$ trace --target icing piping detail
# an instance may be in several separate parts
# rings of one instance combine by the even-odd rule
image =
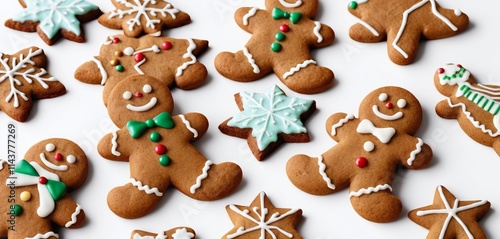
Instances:
[[[389,184],[386,184],[382,185],[377,185],[376,187],[362,188],[356,192],[352,191],[349,193],[349,197],[354,197],[352,196],[358,197],[362,195],[369,194],[381,191],[381,190],[385,190],[389,189],[392,193],[392,188]]]
[[[285,0],[279,0],[280,3],[284,6],[288,8],[294,8],[298,7],[302,5],[302,1],[301,0],[297,0],[296,2],[292,4],[292,3],[285,2]]]
[[[249,18],[255,15],[258,9],[257,7],[255,7],[251,8],[248,12],[248,13],[243,16],[243,24],[246,26],[248,26],[249,22],[248,21]]]
[[[118,146],[117,141],[118,135],[116,131],[115,131],[113,132],[112,133],[112,143],[111,141],[112,145],[111,152],[114,156],[121,156],[121,153],[120,152],[116,150]]]
[[[383,113],[380,112],[377,105],[374,105],[372,108],[372,110],[376,116],[382,119],[391,121],[396,120],[397,120],[403,117],[403,112],[398,112],[392,115],[387,115]]]
[[[122,18],[126,15],[130,15],[134,13],[137,13],[135,17],[127,20],[128,28],[129,31],[133,31],[134,26],[141,26],[141,22],[140,20],[142,15],[146,20],[145,27],[148,27],[154,29],[156,24],[160,23],[162,21],[158,19],[151,19],[147,13],[148,11],[152,16],[156,16],[157,13],[160,13],[163,17],[167,17],[167,13],[174,19],[176,19],[176,14],[180,12],[179,10],[175,8],[170,4],[168,4],[162,9],[151,7],[147,7],[148,3],[156,4],[156,0],[146,0],[141,4],[139,0],[134,0],[135,5],[131,3],[126,0],[116,0],[117,3],[125,5],[126,7],[131,9],[125,10],[118,9],[115,11],[111,11],[108,17],[108,19],[115,17]],[[168,1],[162,0],[166,3]]]
[[[108,78],[107,72],[106,71],[102,64],[102,62],[95,58],[92,58],[92,61],[96,64],[99,69],[101,76],[101,85],[104,85],[106,82]]]
[[[155,188],[151,188],[147,185],[143,186],[143,185],[141,181],[137,181],[133,178],[130,178],[129,181],[133,186],[137,187],[140,191],[144,191],[148,194],[154,194],[159,197],[163,195],[164,194],[157,189],[159,188],[153,187]]]
[[[331,135],[334,136],[336,135],[336,129],[343,126],[346,123],[350,120],[354,119],[355,118],[353,114],[347,114],[345,118],[342,119],[337,123],[333,125],[332,124],[331,131]]]
[[[65,224],[65,227],[68,228],[77,222],[77,217],[80,213],[82,208],[81,207],[81,206],[77,204],[77,206],[74,213],[71,216],[71,220]]]
[[[192,39],[188,37],[187,41],[189,42],[189,47],[188,45],[187,51],[183,56],[183,58],[191,58],[191,61],[185,62],[179,67],[177,68],[176,77],[182,76],[184,70],[189,66],[195,63],[196,63],[197,59],[196,58],[192,53],[195,48],[196,50],[196,45]]]
[[[190,239],[194,238],[194,234],[190,232],[188,232],[186,228],[181,228],[183,229],[177,229],[174,234],[172,234],[173,239]]]
[[[59,235],[51,231],[49,232],[48,232],[44,234],[38,233],[40,234],[38,234],[33,237],[28,237],[24,239],[46,239],[50,237],[54,237],[59,238]]]
[[[328,188],[335,190],[336,187],[335,186],[331,181],[331,180],[327,175],[325,171],[326,170],[326,166],[323,162],[323,157],[321,156],[318,157],[319,172],[323,179],[326,183]]]
[[[307,60],[302,63],[296,65],[298,66],[292,68],[287,72],[283,75],[284,80],[285,79],[297,72],[299,72],[301,69],[306,67],[311,64],[316,64],[316,61],[312,60]]]
[[[193,133],[193,137],[196,138],[198,137],[198,133],[197,130],[192,127],[191,126],[190,122],[186,119],[184,115],[180,114],[182,115],[179,115],[179,116],[184,124],[185,124],[186,128]]]
[[[60,171],[64,171],[68,170],[68,166],[66,165],[56,165],[48,161],[45,156],[44,153],[40,153],[40,158],[43,164],[49,168],[55,170]]]
[[[126,108],[129,110],[136,112],[142,112],[147,111],[154,107],[155,106],[157,102],[157,98],[156,97],[152,97],[150,101],[146,104],[141,106],[136,106],[129,104],[126,105]]]
[[[318,38],[317,42],[320,43],[323,41],[323,38],[321,34],[320,33],[321,27],[321,23],[318,21],[313,22],[315,23],[315,28],[314,26],[313,32],[317,37]]]
[[[476,121],[469,111],[467,111],[465,104],[460,102],[461,103],[454,104],[452,103],[450,98],[448,97],[447,99],[449,106],[453,108],[458,107],[460,106],[462,109],[462,111],[472,124],[475,127],[481,130],[482,130],[483,133],[487,133],[488,134],[492,137],[498,137],[496,136],[500,135],[500,131],[496,130],[498,131],[495,133],[491,132],[493,131],[489,129],[486,129],[485,125],[482,124],[478,121]]]
[[[245,46],[243,49],[243,54],[247,57],[248,61],[252,67],[253,68],[253,72],[256,74],[260,73],[260,69],[258,65],[256,64],[255,60],[252,55]]]
[[[134,65],[134,69],[140,74],[142,75],[146,74],[140,69],[140,66],[146,62],[146,58],[142,59],[141,61]]]
[[[357,130],[356,128],[357,133],[364,134],[371,134],[379,139],[382,143],[386,144],[389,143],[392,138],[396,132],[396,130],[395,129],[391,127],[381,128],[376,127],[370,120],[366,119],[363,119],[358,125]]]
[[[213,162],[209,160],[205,162],[205,165],[203,169],[202,170],[202,174],[199,175],[196,180],[196,181],[197,182],[190,187],[190,191],[193,195],[200,186],[201,188],[201,183],[203,179],[207,178],[208,174],[208,170],[210,169],[210,165],[214,164],[213,163]]]
[[[407,160],[407,164],[411,166],[414,160],[416,155],[421,152],[421,149],[424,143],[422,139],[418,138],[417,139],[418,141],[416,145],[416,149],[411,152],[410,155],[410,156]]]

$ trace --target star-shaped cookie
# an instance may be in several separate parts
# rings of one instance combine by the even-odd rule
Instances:
[[[423,207],[415,209],[409,212],[408,216],[411,220],[429,230],[428,239],[438,238],[441,239],[467,239],[471,238],[480,239],[486,239],[486,236],[477,221],[481,219],[490,208],[490,202],[485,200],[465,201],[460,201],[450,192],[444,186],[438,186],[435,193],[433,204]]]
[[[45,70],[47,60],[43,50],[36,47],[31,47],[22,50],[12,55],[4,54],[0,52],[0,110],[3,111],[13,119],[22,122],[27,120],[31,110],[34,99],[39,99],[50,98],[62,95],[66,92],[64,85],[58,81]]]
[[[286,96],[280,88],[275,85],[265,93],[256,93],[242,92],[235,95],[235,100],[241,112],[219,125],[219,128],[222,133],[232,136],[247,139],[249,147],[256,158],[260,161],[266,157],[283,142],[309,142],[309,137],[306,129],[302,122],[309,117],[316,108],[314,100],[310,100]]]
[[[368,43],[376,42],[387,41],[387,46],[389,58],[395,63],[399,65],[406,65],[412,63],[416,56],[419,44],[421,38],[429,40],[439,39],[453,36],[463,31],[467,28],[469,21],[468,16],[458,9],[453,10],[440,7],[436,0],[355,0],[349,3],[348,9],[350,13],[359,18],[360,22],[351,27],[349,33],[350,37],[356,41]]]
[[[69,40],[77,42],[84,42],[85,40],[80,22],[85,22],[93,20],[99,17],[102,13],[97,6],[85,0],[20,0],[21,5],[25,8],[24,10],[5,22],[6,26],[13,29],[28,32],[37,32],[44,42],[51,46],[60,35]]]
[[[268,238],[287,239],[291,238],[298,239],[302,239],[302,237],[295,229],[302,216],[302,209],[291,209],[277,208],[273,205],[264,192],[261,192],[249,206],[231,205],[226,206],[226,210],[235,227],[225,234],[221,239],[230,239],[234,238],[241,239],[251,239],[260,238],[264,239]]]
[[[175,239],[194,239],[196,238],[196,234],[194,230],[190,228],[184,227],[177,227],[157,234],[149,232],[138,230],[134,230],[131,234],[131,235],[130,239],[166,239],[170,238]]]
[[[116,29],[123,29],[124,35],[131,37],[138,37],[145,34],[160,36],[162,28],[172,28],[185,25],[191,22],[190,16],[186,13],[181,11],[165,0],[111,0],[116,9],[101,16],[98,20],[101,24],[109,28]]]

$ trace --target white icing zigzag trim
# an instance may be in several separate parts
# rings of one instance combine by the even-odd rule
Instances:
[[[248,26],[249,22],[248,24],[248,19],[256,14],[256,13],[258,9],[257,7],[255,7],[251,8],[248,12],[248,13],[243,16],[243,24],[246,26]]]
[[[250,53],[246,47],[244,47],[243,50],[243,54],[247,57],[248,61],[252,67],[253,68],[253,72],[256,74],[260,73],[260,69],[258,65],[256,63],[254,58],[253,60],[253,55]]]
[[[350,120],[354,119],[355,118],[354,115],[350,114],[349,114],[343,119],[342,119],[337,123],[333,125],[332,124],[331,131],[331,135],[334,136],[336,135],[336,129],[342,126]]]
[[[161,197],[164,194],[157,189],[159,188],[153,187],[155,188],[151,188],[147,185],[143,186],[142,182],[138,181],[137,182],[134,178],[130,178],[129,181],[133,186],[137,187],[140,191],[144,191],[148,194],[153,194],[153,193],[157,196]]]
[[[80,213],[82,208],[81,207],[81,206],[77,204],[77,206],[74,213],[71,216],[71,220],[65,224],[65,227],[68,228],[77,222],[77,217]]]
[[[496,137],[500,135],[500,131],[498,131],[495,133],[491,132],[493,131],[489,129],[486,129],[485,125],[481,124],[480,122],[475,120],[472,116],[470,112],[468,112],[464,103],[460,103],[454,104],[452,103],[450,98],[447,98],[448,103],[450,107],[454,108],[459,106],[461,107],[463,112],[472,124],[475,127],[482,130],[483,133],[487,133],[488,134],[492,137]]]
[[[388,188],[392,193],[392,188],[389,184],[385,184],[383,185],[377,185],[376,187],[362,188],[356,192],[352,191],[349,193],[349,197],[354,197],[352,196],[358,197],[362,195],[369,194],[383,190],[387,190]]]
[[[49,232],[48,232],[44,234],[40,234],[40,233],[38,234],[34,237],[28,237],[24,239],[46,239],[52,236],[58,238],[59,238],[59,235],[51,231]]]
[[[104,85],[106,82],[108,78],[108,77],[107,73],[102,64],[98,59],[94,58],[92,58],[92,60],[97,66],[98,67],[102,78],[101,79],[101,85]]]
[[[202,174],[197,177],[196,182],[195,184],[191,186],[190,191],[193,195],[200,186],[201,188],[201,181],[207,177],[208,175],[208,171],[213,163],[213,162],[209,160],[207,161],[206,162],[204,167],[202,170]]]
[[[316,64],[316,61],[312,60],[307,60],[302,63],[298,64],[297,66],[292,68],[287,72],[283,75],[284,80],[285,79],[304,68],[311,64]]]
[[[116,150],[118,146],[117,141],[118,136],[116,131],[112,132],[112,137],[113,135],[112,142],[112,146],[111,153],[116,156],[121,156],[121,153],[120,152]]]
[[[323,157],[321,156],[318,157],[319,172],[323,179],[326,183],[328,188],[335,190],[336,187],[335,186],[331,181],[331,180],[327,175],[325,171],[326,167],[326,166],[323,162]]]
[[[421,149],[424,143],[422,139],[418,138],[417,139],[418,141],[416,145],[416,149],[411,152],[410,155],[410,156],[407,160],[407,164],[411,166],[414,160],[416,155],[421,152]]]
[[[184,124],[185,124],[186,128],[193,133],[195,139],[196,138],[198,137],[198,133],[196,129],[192,128],[190,122],[186,119],[184,115],[180,114],[182,115],[179,115],[179,116]]]
[[[315,28],[314,26],[313,32],[317,37],[318,38],[317,42],[320,43],[323,41],[323,38],[321,34],[320,33],[321,27],[321,23],[318,21],[313,22],[315,23]]]
[[[196,63],[197,59],[196,58],[192,53],[195,48],[196,50],[196,45],[192,39],[188,37],[187,41],[189,42],[189,47],[188,45],[187,51],[183,56],[183,58],[191,58],[191,61],[185,62],[179,67],[177,68],[176,77],[182,76],[184,70],[189,66],[195,63]]]

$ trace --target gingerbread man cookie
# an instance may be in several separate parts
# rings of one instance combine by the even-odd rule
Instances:
[[[145,215],[155,208],[170,185],[172,185],[187,196],[199,200],[215,200],[227,196],[235,190],[241,181],[242,177],[242,172],[239,166],[229,162],[218,164],[206,159],[191,143],[203,137],[208,128],[208,120],[201,113],[189,113],[172,116],[169,112],[165,102],[171,102],[171,97],[169,93],[164,93],[169,90],[150,77],[137,75],[125,79],[118,83],[110,93],[110,103],[114,107],[109,109],[110,117],[121,126],[122,119],[115,119],[121,117],[129,121],[119,130],[103,137],[98,144],[98,150],[101,156],[109,160],[130,162],[130,178],[128,183],[123,186],[114,188],[108,195],[108,205],[115,214],[124,218],[137,218]],[[141,109],[143,113],[138,113],[137,109]],[[128,195],[125,199],[122,195]]]
[[[336,192],[349,186],[349,195],[352,205],[358,214],[368,220],[376,222],[389,222],[397,219],[401,213],[402,205],[398,197],[392,194],[392,184],[396,170],[399,164],[409,169],[423,169],[432,161],[432,149],[420,139],[413,136],[419,128],[422,120],[422,108],[415,96],[406,90],[398,87],[382,87],[368,94],[360,105],[358,118],[351,114],[337,113],[329,117],[326,123],[326,129],[329,134],[338,144],[318,157],[311,157],[304,155],[296,155],[287,162],[287,175],[294,185],[305,192],[317,195],[324,195]]]
[[[12,55],[0,53],[0,110],[4,111],[9,116],[15,120],[22,122],[27,120],[32,108],[33,100],[56,97],[64,94],[66,90],[63,84],[58,81],[44,69],[47,63],[47,59],[42,49],[35,47],[31,47],[22,50]]]
[[[52,138],[41,141],[30,148],[22,160],[18,161],[14,166],[4,162],[0,168],[0,176],[4,183],[0,190],[0,196],[4,197],[8,203],[2,205],[0,220],[0,237],[12,239],[37,238],[44,238],[55,239],[60,237],[54,232],[53,225],[69,228],[77,228],[83,225],[85,214],[81,207],[70,197],[68,193],[77,189],[83,184],[87,176],[88,168],[88,163],[86,155],[79,146],[69,140],[57,138]]]
[[[468,16],[458,9],[453,10],[445,9],[439,6],[435,0],[353,0],[348,7],[349,12],[360,19],[360,22],[351,27],[349,33],[350,37],[356,41],[368,43],[387,41],[387,49],[389,57],[393,62],[399,65],[406,65],[412,63],[416,57],[419,44],[421,38],[432,40],[450,37],[458,34],[467,28],[469,21]]]
[[[196,239],[196,234],[194,230],[190,228],[186,227],[178,227],[157,234],[149,232],[138,230],[134,230],[131,235],[130,239],[165,239],[169,238],[176,239]]]
[[[243,49],[235,53],[223,52],[218,55],[215,60],[215,66],[219,73],[228,78],[236,81],[245,82],[255,81],[274,71],[278,78],[290,89],[300,93],[310,94],[321,92],[328,89],[333,84],[334,74],[330,69],[318,65],[310,53],[310,48],[326,47],[332,43],[335,37],[333,30],[328,26],[317,21],[312,20],[316,14],[318,6],[318,0],[302,1],[298,0],[291,4],[289,0],[265,0],[266,10],[247,7],[238,9],[235,14],[235,19],[240,28],[252,34],[251,38]]]
[[[104,85],[103,98],[105,104],[107,104],[107,99],[110,91],[121,79],[134,74],[148,75],[156,78],[163,82],[166,86],[171,87],[176,86],[187,91],[201,86],[205,82],[207,75],[207,69],[203,64],[197,61],[197,57],[208,49],[208,41],[193,39],[177,39],[166,37],[162,37],[144,36],[137,39],[128,37],[121,35],[108,37],[100,50],[100,55],[80,66],[75,72],[74,77],[83,82],[91,84],[99,84]]]
[[[460,201],[450,192],[444,186],[438,186],[434,196],[433,204],[412,210],[407,215],[412,221],[430,230],[427,239],[468,239],[472,238],[477,239],[486,239],[487,237],[481,228],[478,222],[488,211],[491,205],[487,200],[464,201]]]
[[[54,44],[57,39],[62,35],[66,39],[77,42],[85,42],[84,32],[79,22],[87,22],[98,18],[102,13],[98,7],[86,0],[19,0],[20,4],[25,8],[22,12],[16,14],[13,18],[6,21],[5,26],[19,31],[32,32],[36,31],[43,41],[49,45]]]
[[[161,35],[161,30],[165,28],[172,28],[185,25],[191,22],[190,16],[186,13],[181,11],[165,0],[111,0],[116,9],[103,15],[98,19],[99,23],[109,28],[116,29],[123,29],[124,35],[131,37],[138,37],[144,34],[159,36]]]
[[[434,76],[434,83],[438,91],[448,98],[437,104],[435,109],[437,114],[441,117],[447,119],[456,119],[463,130],[468,136],[477,142],[493,148],[500,157],[500,118],[500,86],[494,85],[485,85],[477,83],[472,74],[460,64],[448,64],[443,67],[438,69]]]

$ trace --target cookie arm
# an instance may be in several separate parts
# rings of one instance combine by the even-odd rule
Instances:
[[[305,33],[309,36],[309,41],[311,46],[315,48],[318,48],[325,47],[332,44],[335,38],[335,34],[333,30],[330,26],[323,24],[318,21],[315,21],[307,24],[311,26],[306,28],[309,32]]]
[[[117,131],[110,133],[104,136],[99,142],[97,147],[100,155],[105,158],[109,160],[120,161],[128,161],[130,154],[127,146],[129,141],[131,137],[125,129],[122,129]]]
[[[188,113],[186,114],[182,114],[172,117],[177,129],[179,125],[184,133],[180,137],[184,140],[189,142],[193,142],[201,138],[205,134],[208,129],[209,123],[207,119],[203,114],[197,113]]]
[[[433,156],[433,152],[429,145],[425,144],[422,139],[414,137],[409,135],[405,135],[403,141],[407,143],[401,144],[407,146],[400,152],[403,152],[401,156],[402,163],[406,168],[413,169],[422,169],[428,166],[432,160]]]
[[[71,228],[77,228],[82,226],[84,222],[86,217],[84,212],[80,205],[79,205],[68,196],[66,196],[56,202],[56,207],[51,216],[53,222],[58,225],[62,227]]]
[[[325,125],[327,133],[336,141],[338,142],[342,139],[346,137],[347,137],[348,132],[355,132],[355,126],[360,121],[355,116],[351,114],[341,113],[335,113],[328,118]],[[351,122],[351,121],[355,121],[355,124]]]
[[[259,25],[266,21],[264,20],[269,17],[271,17],[266,15],[270,15],[270,14],[263,10],[259,9],[255,7],[243,7],[238,9],[235,13],[234,17],[236,22],[240,28],[252,34],[254,29],[259,27]]]
[[[456,119],[459,111],[462,107],[453,108],[450,104],[451,103],[451,99],[449,98],[446,99],[441,101],[437,104],[435,108],[435,112],[441,117],[447,119]]]

